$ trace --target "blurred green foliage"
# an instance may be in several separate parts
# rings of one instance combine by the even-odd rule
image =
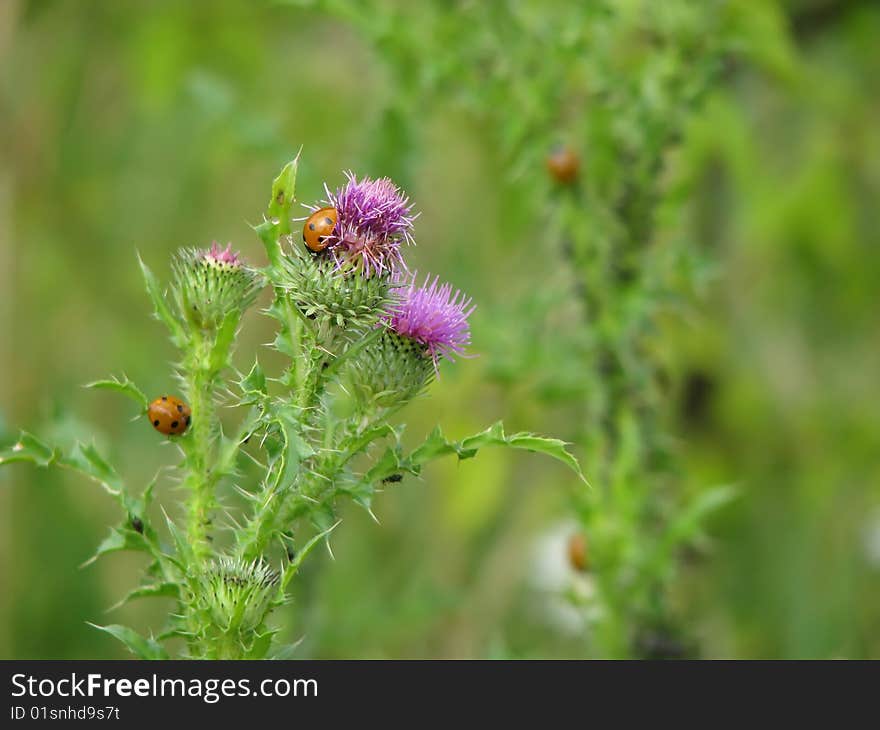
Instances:
[[[135,249],[156,263],[180,246],[230,240],[253,260],[263,261],[251,229],[265,203],[265,181],[304,144],[298,195],[316,199],[327,171],[391,174],[407,188],[421,211],[412,259],[421,271],[440,271],[477,301],[473,338],[479,357],[444,370],[429,399],[407,413],[412,434],[425,436],[437,421],[455,438],[503,416],[509,430],[530,429],[581,442],[584,413],[571,396],[583,383],[566,363],[578,341],[555,336],[578,326],[564,296],[569,264],[556,246],[554,220],[535,203],[549,194],[542,159],[555,142],[580,143],[569,114],[539,113],[555,87],[586,85],[566,60],[566,33],[545,35],[554,13],[589,12],[588,2],[529,3],[525,16],[536,34],[517,36],[503,3],[481,3],[473,25],[435,23],[440,2],[352,4],[375,14],[366,20],[337,3],[24,1],[6,0],[0,10],[0,440],[8,443],[17,424],[67,444],[94,431],[121,471],[146,482],[173,457],[144,422],[129,423],[125,402],[79,385],[123,370],[151,394],[170,390],[170,349],[142,294]],[[663,310],[651,340],[651,356],[662,365],[664,432],[671,435],[684,495],[697,495],[709,485],[737,484],[741,498],[712,519],[711,541],[686,554],[670,600],[707,657],[875,657],[880,655],[880,420],[877,407],[880,337],[877,204],[880,187],[880,10],[871,2],[741,0],[718,4],[716,32],[729,59],[696,113],[685,115],[679,147],[665,161],[659,239],[679,246],[689,304]],[[547,593],[535,589],[536,541],[567,516],[573,484],[564,469],[526,457],[489,453],[474,462],[436,464],[416,483],[393,484],[374,506],[381,528],[358,509],[347,510],[333,552],[306,563],[287,622],[305,657],[583,656],[591,650],[588,638],[558,622]],[[118,657],[125,651],[84,622],[154,625],[163,610],[146,602],[103,614],[133,583],[139,559],[116,555],[80,571],[114,517],[113,506],[98,490],[71,475],[13,467],[0,472],[0,656],[12,658]],[[651,59],[651,38],[625,36],[611,56],[624,76]],[[272,321],[251,311],[240,352],[271,339]],[[584,178],[623,163],[601,149],[582,163]],[[638,20],[645,3],[619,0],[621,12]],[[409,58],[421,46],[438,50],[415,64]]]

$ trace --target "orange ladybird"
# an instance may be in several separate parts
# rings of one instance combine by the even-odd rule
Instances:
[[[589,570],[590,565],[587,542],[585,536],[581,533],[575,533],[569,538],[568,545],[568,555],[570,564],[577,570],[583,572]]]
[[[329,238],[332,234],[337,222],[338,217],[337,210],[331,207],[325,207],[314,212],[306,221],[303,228],[303,239],[307,247],[314,252],[322,252],[329,244]]]
[[[185,433],[191,422],[191,409],[185,402],[175,396],[162,396],[151,403],[148,408],[148,418],[155,429],[164,435],[179,435]]]
[[[572,184],[578,177],[580,169],[580,160],[577,154],[570,148],[566,146],[561,146],[554,150],[548,157],[546,161],[546,166],[548,171],[555,181],[564,184]]]

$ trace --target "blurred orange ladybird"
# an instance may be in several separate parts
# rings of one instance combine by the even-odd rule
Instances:
[[[148,408],[148,418],[155,429],[164,435],[179,435],[185,433],[191,422],[191,408],[182,400],[174,396],[163,396],[151,402]]]
[[[303,228],[303,239],[307,247],[314,252],[322,252],[329,244],[329,238],[332,234],[337,222],[338,216],[337,210],[332,207],[325,207],[314,212],[306,221]]]
[[[556,181],[563,184],[572,184],[578,177],[580,169],[580,160],[578,156],[570,147],[564,146],[560,146],[553,151],[547,158],[546,163],[547,170]]]
[[[568,555],[570,564],[577,570],[583,572],[589,570],[590,565],[587,542],[584,534],[579,532],[574,534],[569,538],[568,545]]]

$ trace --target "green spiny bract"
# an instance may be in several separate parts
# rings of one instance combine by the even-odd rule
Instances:
[[[227,658],[252,653],[258,641],[268,633],[264,622],[278,599],[280,576],[261,559],[249,561],[221,554],[200,573],[194,577],[190,592],[190,612],[194,620],[191,629],[197,638],[195,645],[206,658]]]
[[[265,281],[260,273],[244,265],[229,247],[223,251],[214,243],[210,250],[180,249],[173,262],[176,286],[175,290],[182,316],[196,327],[207,330],[218,329],[230,313],[243,313],[254,301]]]
[[[295,240],[291,240],[286,253],[281,260],[282,267],[277,283],[306,317],[349,331],[359,331],[374,325],[392,302],[391,285],[389,275],[365,277],[357,269],[340,267],[332,258],[324,254],[312,254]]]
[[[426,346],[412,339],[402,336],[386,328],[368,345],[351,360],[347,373],[347,383],[364,406],[372,405],[383,408],[390,408],[404,404],[422,392],[434,378],[435,366]]]

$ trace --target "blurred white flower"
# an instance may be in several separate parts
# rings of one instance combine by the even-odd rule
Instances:
[[[533,550],[529,582],[536,595],[536,608],[542,619],[563,633],[580,634],[586,630],[596,611],[594,599],[596,592],[594,579],[588,571],[576,567],[575,562],[580,562],[583,566],[585,557],[582,543],[573,547],[572,541],[583,541],[582,527],[572,521],[565,521],[557,524],[537,539]],[[582,560],[573,560],[573,553]]]

